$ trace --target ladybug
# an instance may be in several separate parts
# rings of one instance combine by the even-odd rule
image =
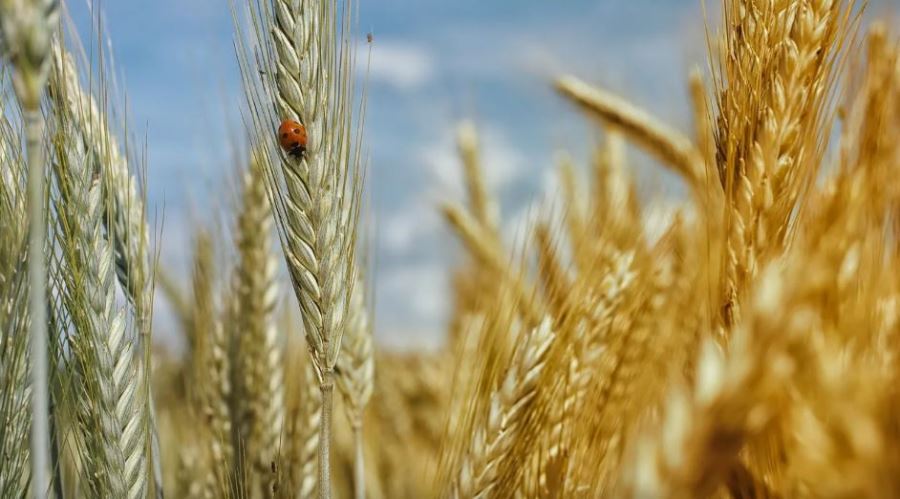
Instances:
[[[307,145],[307,132],[303,124],[293,120],[285,119],[278,128],[279,141],[282,148],[289,154],[296,157],[300,157],[305,153]]]

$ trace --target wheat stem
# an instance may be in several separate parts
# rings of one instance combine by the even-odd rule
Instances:
[[[38,109],[29,109],[25,111],[26,129],[26,145],[29,161],[27,188],[28,194],[29,232],[28,260],[29,290],[29,313],[31,328],[31,375],[33,420],[31,433],[32,447],[31,451],[33,490],[35,497],[41,497],[42,491],[49,490],[49,482],[46,470],[49,464],[49,413],[47,363],[46,288],[47,276],[44,257],[45,233],[46,222],[44,206],[45,197],[44,174],[44,152],[41,140],[43,132],[43,117]]]
[[[9,56],[15,69],[13,82],[17,97],[23,109],[28,162],[27,203],[29,241],[27,262],[31,352],[32,421],[31,436],[32,492],[37,498],[43,496],[49,489],[48,467],[49,463],[49,393],[47,361],[47,276],[44,250],[47,230],[45,208],[45,154],[42,142],[44,124],[40,104],[49,69],[50,42],[58,13],[58,5],[51,0],[14,1],[4,0],[0,4],[0,45],[4,54]]]
[[[322,400],[321,411],[320,436],[318,460],[319,474],[319,493],[318,495],[320,499],[329,499],[331,495],[330,473],[331,445],[330,439],[333,407],[333,381],[331,372],[326,371],[323,375],[320,387]]]
[[[360,419],[352,423],[353,438],[354,444],[354,499],[365,499],[366,495],[365,465],[364,456],[363,422]]]

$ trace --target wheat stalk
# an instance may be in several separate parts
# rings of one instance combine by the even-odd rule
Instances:
[[[77,387],[87,395],[77,401],[78,418],[88,450],[85,460],[84,478],[93,495],[121,497],[142,497],[147,489],[145,449],[147,418],[139,382],[141,367],[134,355],[133,339],[126,325],[124,310],[116,308],[115,296],[114,250],[103,236],[104,207],[101,192],[101,178],[105,169],[94,161],[64,101],[73,97],[66,85],[62,67],[54,65],[54,88],[58,89],[56,111],[57,125],[54,169],[58,195],[55,200],[57,219],[57,235],[62,248],[61,258],[65,266],[62,275],[64,285],[63,300],[75,331],[70,339],[77,367],[83,372]]]
[[[271,252],[272,218],[264,180],[258,161],[254,158],[245,176],[241,210],[237,222],[237,245],[239,257],[234,279],[235,325],[238,356],[236,362],[237,375],[236,400],[245,410],[239,415],[242,439],[245,444],[246,453],[259,476],[263,478],[263,490],[271,490],[271,485],[264,477],[271,475],[269,469],[277,454],[282,432],[284,414],[282,361],[279,334],[274,322],[274,314],[278,298],[276,262]]]
[[[532,401],[548,350],[554,338],[551,321],[545,319],[539,326],[527,332],[517,347],[510,365],[500,385],[491,396],[489,412],[483,426],[477,427],[449,492],[450,497],[489,497],[493,495],[499,466],[506,452],[518,437],[521,420],[527,412]]]
[[[332,371],[340,350],[340,342],[352,280],[358,188],[355,184],[356,164],[350,150],[350,114],[349,75],[340,73],[350,61],[335,56],[335,6],[331,3],[305,1],[296,6],[289,2],[277,1],[272,34],[279,59],[274,62],[277,75],[277,113],[279,117],[300,119],[308,131],[310,141],[301,159],[282,154],[280,160],[264,162],[292,281],[303,311],[304,326],[319,379]]]
[[[54,0],[3,0],[0,4],[0,52],[10,59],[14,68],[13,83],[17,97],[24,112],[28,173],[27,179],[28,249],[27,262],[30,324],[32,420],[31,437],[32,490],[36,498],[50,489],[47,471],[49,464],[49,444],[46,307],[47,274],[44,253],[47,226],[45,210],[45,153],[42,143],[44,120],[39,108],[49,70],[50,43],[58,17],[58,3]]]

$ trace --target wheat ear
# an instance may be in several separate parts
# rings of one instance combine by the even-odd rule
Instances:
[[[559,92],[569,98],[587,112],[609,125],[617,127],[685,178],[692,187],[699,187],[702,171],[702,157],[692,142],[686,137],[656,120],[646,112],[614,95],[597,88],[592,87],[574,77],[566,76],[557,80],[556,85]]]
[[[67,112],[88,148],[94,164],[102,167],[104,172],[102,189],[108,215],[104,217],[107,237],[114,246],[116,259],[116,274],[126,296],[133,307],[139,333],[145,366],[150,366],[150,346],[149,341],[152,313],[153,290],[151,278],[149,238],[142,198],[137,190],[134,176],[129,171],[127,161],[123,158],[116,139],[93,97],[79,83],[74,62],[70,54],[57,45],[54,49],[55,62],[65,80],[67,97],[62,103],[67,106]],[[148,448],[153,460],[153,475],[157,494],[161,494],[160,456],[152,449],[152,445],[158,445],[152,405],[148,405],[147,411],[151,432],[148,436]],[[145,372],[144,377],[147,404],[153,404],[150,391],[149,372]]]
[[[298,497],[303,499],[315,497],[318,477],[317,468],[317,452],[319,443],[321,415],[320,408],[320,392],[315,381],[315,372],[309,361],[305,362],[295,358],[294,362],[301,362],[302,366],[288,366],[288,372],[294,374],[295,385],[301,387],[302,395],[295,394],[289,398],[288,412],[289,416],[286,422],[285,441],[287,452],[287,486],[279,488],[279,497],[290,498]]]
[[[103,193],[110,215],[105,221],[108,227],[107,232],[115,248],[117,277],[127,296],[134,306],[142,337],[149,335],[150,320],[152,304],[152,289],[148,227],[146,223],[143,199],[114,133],[110,129],[106,113],[99,108],[93,96],[82,88],[78,81],[75,65],[70,54],[61,48],[55,48],[54,53],[71,97],[64,102],[97,165],[104,165],[105,179]]]
[[[316,377],[315,370],[310,362],[306,369],[305,384],[307,388],[304,393],[304,409],[300,414],[304,416],[302,421],[303,427],[300,431],[301,437],[297,440],[300,445],[299,456],[299,461],[301,473],[299,490],[301,497],[313,498],[320,486],[321,473],[316,474],[322,463],[318,451],[321,445],[320,440],[322,436],[321,429],[323,414],[321,409],[323,402],[321,393],[317,393],[314,381]]]
[[[284,414],[282,358],[280,336],[273,319],[278,299],[276,261],[272,253],[272,215],[264,181],[258,161],[255,157],[245,175],[241,209],[237,224],[237,246],[239,258],[234,280],[235,314],[238,356],[237,361],[237,397],[244,410],[240,416],[242,437],[248,458],[262,480],[264,490],[271,490],[271,484],[264,478],[271,476],[270,467],[277,454],[282,432]]]
[[[828,133],[828,103],[832,95],[834,79],[833,70],[840,62],[841,47],[849,33],[854,0],[806,0],[795,2],[772,0],[753,2],[745,0],[727,0],[724,9],[726,25],[732,27],[725,32],[721,61],[716,73],[718,113],[716,143],[719,174],[731,202],[728,223],[724,296],[725,324],[735,324],[740,316],[738,298],[743,292],[745,282],[753,277],[770,249],[780,250],[788,237],[790,228],[789,218],[796,214],[799,200],[814,179],[823,154],[823,145]]]
[[[520,303],[520,311],[530,324],[539,324],[543,316],[544,305],[538,301],[538,297],[531,286],[507,264],[501,247],[497,240],[467,210],[456,204],[445,204],[441,209],[446,220],[456,231],[464,244],[474,258],[487,269],[508,280],[515,298]]]
[[[566,292],[572,288],[572,277],[563,263],[557,246],[548,223],[542,222],[535,226],[534,234],[536,246],[538,275],[540,279],[543,294],[548,297],[548,302],[554,314],[561,317],[566,313]]]
[[[351,298],[346,330],[342,343],[342,352],[337,364],[337,385],[343,395],[347,412],[353,432],[355,454],[354,461],[354,482],[356,499],[365,499],[365,471],[363,449],[363,412],[372,394],[374,378],[374,362],[372,336],[366,304],[364,298],[365,288],[359,280],[355,287]]]
[[[64,283],[63,300],[69,318],[75,330],[71,339],[74,365],[82,372],[77,387],[84,395],[77,400],[77,417],[87,448],[83,474],[91,495],[111,497],[143,497],[147,488],[145,435],[147,420],[139,382],[141,367],[134,353],[132,332],[126,326],[125,310],[116,306],[114,248],[103,236],[104,209],[101,183],[105,168],[94,161],[76,125],[76,118],[68,114],[69,107],[63,102],[74,97],[69,90],[61,67],[54,65],[53,77],[56,101],[56,152],[54,166],[56,185],[55,211],[57,215],[57,235],[62,249],[60,258],[65,266],[62,277]]]
[[[11,145],[19,141],[4,114],[0,114],[0,218],[3,222],[4,233],[0,240],[0,418],[4,423],[0,428],[0,454],[3,458],[0,462],[0,497],[13,497],[27,490],[27,484],[30,478],[28,436],[30,425],[30,404],[31,386],[29,382],[27,277],[24,271],[27,239],[25,219],[25,165],[22,158],[14,155]]]
[[[202,229],[197,232],[195,241],[193,277],[194,313],[192,320],[192,359],[191,394],[207,430],[208,456],[212,461],[203,482],[206,496],[216,496],[224,490],[230,491],[234,459],[232,414],[230,406],[232,392],[230,356],[231,348],[229,335],[231,329],[225,327],[217,312],[215,292],[214,265],[215,256],[212,237],[207,231]]]
[[[787,317],[795,300],[804,298],[803,294],[787,288],[779,269],[770,265],[755,291],[754,313],[739,325],[731,342],[729,355],[722,356],[714,339],[707,339],[702,348],[694,390],[691,397],[678,390],[669,399],[657,441],[643,440],[635,455],[636,463],[631,485],[633,497],[697,498],[710,496],[733,472],[744,444],[777,417],[785,406],[783,387],[792,376],[798,376],[796,367],[807,351],[808,335],[802,329],[803,321],[791,321]]]
[[[319,497],[331,498],[330,470],[331,416],[333,405],[334,369],[337,361],[355,274],[356,229],[361,191],[359,136],[355,134],[354,112],[354,51],[349,32],[352,2],[306,0],[276,0],[256,10],[256,34],[258,44],[265,52],[255,59],[264,67],[250,68],[250,56],[245,53],[242,66],[260,143],[274,145],[274,131],[282,119],[297,120],[307,131],[308,141],[303,153],[281,153],[264,161],[267,183],[292,284],[301,309],[305,335],[322,394]],[[268,75],[261,87],[252,80],[258,69]]]
[[[459,126],[457,132],[457,146],[464,170],[464,176],[468,194],[469,208],[475,219],[481,224],[485,231],[499,240],[499,208],[496,202],[490,194],[485,183],[480,157],[478,134],[476,127],[471,121],[464,121]]]
[[[528,331],[517,346],[509,367],[500,385],[491,396],[489,413],[484,423],[476,428],[470,445],[464,456],[458,473],[451,485],[450,498],[480,498],[491,497],[497,485],[498,470],[506,452],[518,437],[521,422],[533,401],[538,380],[545,364],[546,355],[554,338],[550,319],[545,319],[540,325]]]
[[[58,17],[58,2],[54,0],[1,0],[0,8],[0,51],[11,59],[14,68],[13,85],[24,114],[28,168],[27,184],[28,244],[27,268],[30,327],[32,419],[31,439],[32,490],[36,498],[49,491],[49,416],[47,362],[47,276],[44,252],[47,228],[45,208],[45,151],[42,142],[44,124],[40,103],[49,72],[51,41]]]

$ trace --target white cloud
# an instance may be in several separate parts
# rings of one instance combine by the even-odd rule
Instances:
[[[383,276],[384,287],[383,292],[404,298],[399,302],[407,304],[411,317],[422,319],[428,319],[428,322],[434,324],[433,319],[440,317],[448,310],[446,296],[446,271],[443,265],[436,263],[422,263],[401,266],[386,270]]]
[[[410,340],[418,346],[436,345],[442,338],[443,326],[449,312],[448,282],[446,269],[439,262],[428,262],[400,266],[384,269],[378,283],[378,300],[385,304],[390,313],[388,317],[380,317],[378,330],[380,335],[379,341],[392,346],[410,346]]]
[[[380,245],[382,249],[394,253],[403,253],[412,248],[416,243],[433,237],[441,227],[441,222],[434,203],[429,203],[424,197],[420,197],[401,209],[388,215],[381,229],[380,238]]]
[[[435,71],[435,64],[433,56],[426,48],[409,42],[376,40],[371,50],[371,60],[368,60],[368,47],[363,47],[358,53],[358,62],[364,68],[368,62],[369,76],[370,80],[377,83],[384,83],[399,90],[409,90],[420,87],[428,82],[433,78]]]
[[[510,184],[524,174],[525,158],[501,129],[488,125],[479,125],[478,131],[481,165],[487,187],[495,192]],[[449,193],[459,200],[464,194],[464,177],[462,165],[455,140],[455,130],[445,129],[437,138],[419,149],[418,155],[423,163],[428,166],[435,178],[438,192]]]

